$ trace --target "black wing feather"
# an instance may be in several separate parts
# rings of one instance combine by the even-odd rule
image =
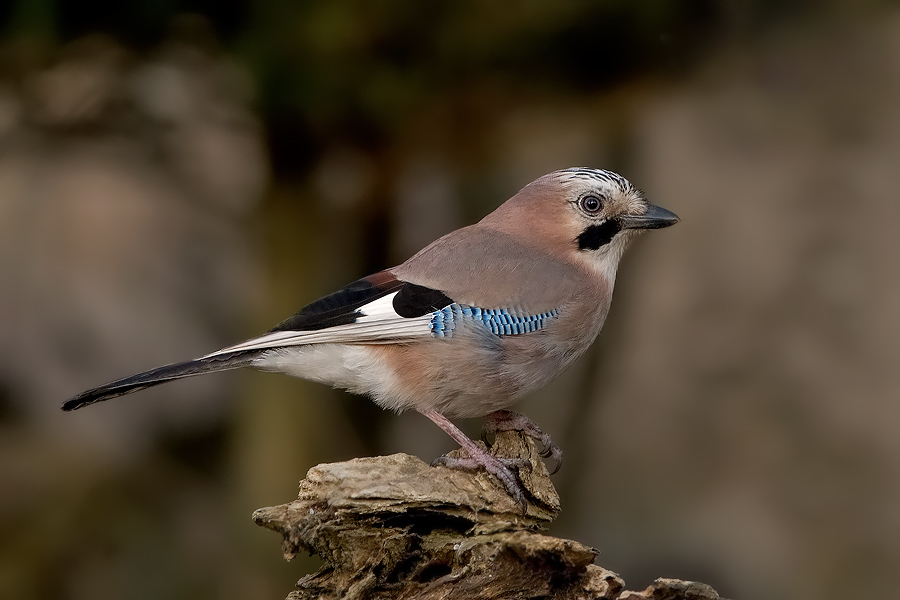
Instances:
[[[269,333],[280,331],[315,331],[339,325],[354,323],[362,314],[359,308],[388,294],[399,291],[393,302],[393,306],[399,316],[410,318],[420,316],[440,309],[452,303],[452,300],[440,291],[398,280],[388,271],[383,271],[374,275],[358,280],[335,292],[309,304],[292,316],[272,328]]]
[[[61,408],[65,411],[71,411],[98,402],[114,398],[181,378],[208,373],[234,369],[250,365],[260,352],[249,351],[232,353],[163,366],[141,373],[117,380],[81,393],[64,402]]]
[[[453,303],[453,300],[440,291],[407,282],[400,290],[393,300],[393,308],[401,317],[410,318],[418,317],[441,309]]]
[[[439,291],[399,280],[388,271],[383,271],[352,283],[340,290],[308,305],[291,317],[279,324],[269,332],[286,331],[311,331],[324,329],[333,326],[352,323],[361,315],[360,307],[398,290],[393,302],[394,310],[402,317],[411,318],[424,315],[454,303],[451,299]],[[250,365],[264,350],[246,350],[217,354],[191,361],[163,366],[88,390],[69,399],[61,406],[64,411],[74,410],[87,405],[117,397],[180,378],[206,373],[233,369]]]

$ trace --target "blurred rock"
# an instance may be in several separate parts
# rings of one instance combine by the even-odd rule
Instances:
[[[25,90],[29,117],[39,129],[70,129],[102,126],[110,122],[115,106],[125,101],[121,79],[126,69],[127,54],[123,48],[107,38],[100,36],[92,36],[70,43],[59,62],[26,77]]]
[[[248,107],[252,96],[247,75],[226,58],[171,41],[146,57],[133,54],[106,37],[90,36],[63,47],[56,62],[22,76],[23,86],[0,85],[0,133],[6,142],[0,166],[0,313],[13,316],[0,322],[0,378],[10,391],[8,402],[40,423],[54,423],[70,435],[80,430],[91,437],[91,444],[132,451],[154,432],[153,422],[190,423],[214,421],[224,408],[226,378],[190,383],[192,402],[183,402],[178,389],[109,411],[69,416],[63,423],[56,407],[60,401],[84,388],[146,368],[208,352],[241,335],[252,304],[259,299],[261,265],[242,218],[259,202],[269,173],[261,126]]]
[[[711,587],[702,583],[660,578],[645,590],[640,592],[627,591],[618,596],[616,600],[716,600],[720,598],[717,592]]]
[[[392,218],[394,230],[392,255],[402,262],[436,239],[466,224],[463,219],[455,178],[451,170],[439,158],[417,156],[401,169],[397,176]]]

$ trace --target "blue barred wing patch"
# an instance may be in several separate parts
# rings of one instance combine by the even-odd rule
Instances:
[[[440,310],[433,312],[430,324],[431,333],[433,337],[452,337],[455,330],[466,320],[470,320],[488,327],[492,333],[500,336],[524,334],[542,329],[549,320],[556,318],[560,314],[557,309],[535,315],[524,315],[514,314],[505,309],[483,309],[463,304],[453,303]]]

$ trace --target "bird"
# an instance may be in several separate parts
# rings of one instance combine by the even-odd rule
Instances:
[[[653,204],[629,180],[609,170],[579,167],[554,171],[531,182],[481,220],[440,237],[400,265],[369,275],[309,304],[262,335],[185,362],[169,364],[85,391],[63,402],[61,409],[70,411],[181,378],[245,367],[303,378],[371,397],[380,407],[397,412],[416,410],[436,424],[465,450],[468,457],[442,457],[434,463],[461,469],[483,469],[497,478],[516,502],[526,503],[525,492],[514,471],[516,460],[496,457],[468,437],[450,419],[487,417],[486,427],[492,431],[519,430],[544,444],[544,455],[562,460],[562,451],[525,415],[509,410],[520,399],[550,382],[586,351],[599,334],[610,308],[618,264],[629,243],[641,232],[671,226],[680,220],[674,213]]]

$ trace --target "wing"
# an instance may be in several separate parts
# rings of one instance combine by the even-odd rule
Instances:
[[[536,315],[559,309],[591,288],[593,275],[586,270],[543,249],[526,244],[506,234],[477,224],[453,232],[439,239],[402,264],[390,270],[398,279],[441,291],[458,303],[489,309],[506,309]],[[576,240],[568,240],[574,245]]]
[[[453,300],[440,291],[400,280],[388,271],[383,271],[352,283],[338,291],[309,304],[262,336],[223,349],[202,358],[207,358],[229,353],[299,345],[333,343],[378,344],[399,342],[432,336],[433,313],[453,304]]]
[[[332,294],[310,304],[262,336],[212,353],[203,358],[234,352],[324,343],[371,344],[396,343],[428,337],[448,337],[465,323],[478,322],[500,336],[531,333],[558,317],[563,306],[583,289],[586,274],[570,264],[529,246],[520,244],[502,233],[482,228],[476,225],[451,233],[438,240],[401,265],[359,280]]]
[[[432,336],[434,313],[455,304],[452,300],[439,291],[399,280],[389,272],[385,271],[357,281],[334,293],[310,304],[262,336],[191,361],[163,366],[86,391],[66,401],[61,408],[68,411],[180,378],[252,365],[269,348],[320,343],[388,343]]]

